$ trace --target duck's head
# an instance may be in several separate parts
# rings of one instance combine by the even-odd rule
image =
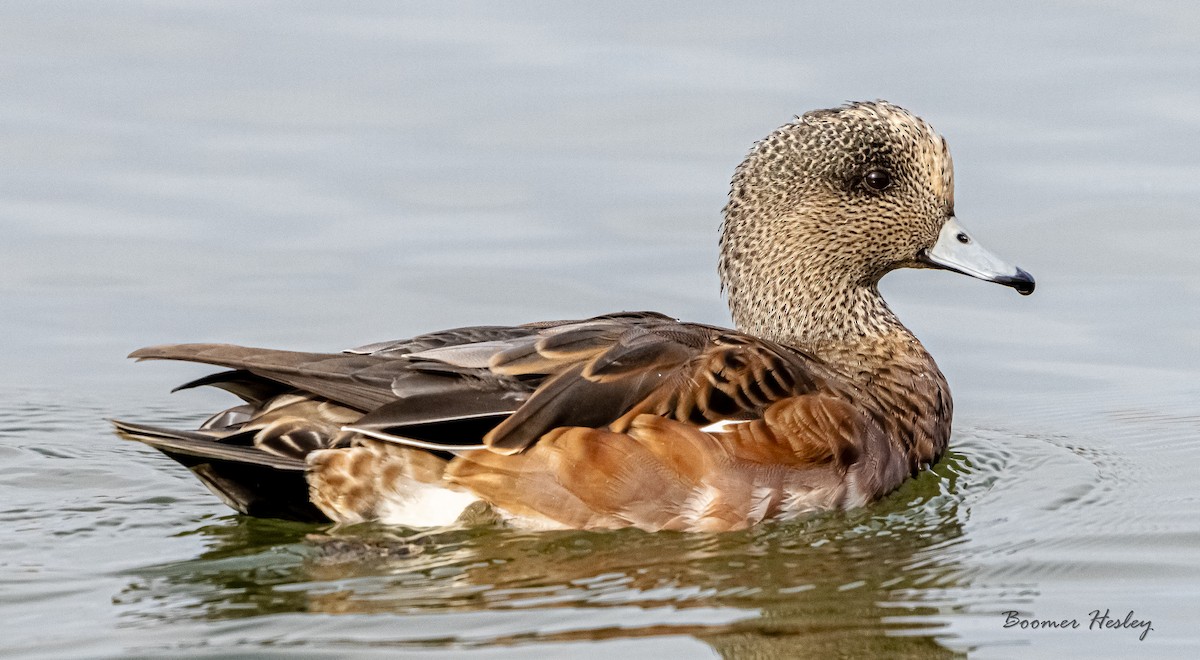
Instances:
[[[880,278],[893,269],[908,267],[943,268],[1012,287],[1024,295],[1033,292],[1034,280],[1027,272],[1005,262],[979,245],[955,218],[953,168],[946,142],[928,123],[897,106],[882,101],[853,103],[836,109],[813,111],[780,128],[756,144],[734,175],[722,233],[720,274],[738,325],[762,325],[753,319],[780,313],[765,307],[812,302],[830,303],[820,295],[823,290],[837,297],[856,289],[874,290]],[[788,291],[807,293],[807,298],[785,295]]]

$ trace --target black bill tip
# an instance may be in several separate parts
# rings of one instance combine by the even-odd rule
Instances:
[[[1021,295],[1029,295],[1033,293],[1035,289],[1035,281],[1032,275],[1020,268],[1016,268],[1016,275],[996,277],[993,281],[999,284],[1012,287]]]

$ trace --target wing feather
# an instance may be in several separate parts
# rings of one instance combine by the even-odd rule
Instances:
[[[262,400],[273,381],[365,413],[355,427],[453,445],[483,442],[493,451],[506,454],[523,451],[557,428],[602,428],[624,432],[638,415],[653,414],[700,427],[720,420],[759,418],[779,400],[826,389],[830,378],[822,364],[802,353],[736,332],[698,324],[685,324],[654,313],[622,313],[578,321],[565,321],[510,328],[483,326],[432,333],[404,341],[376,344],[340,354],[305,353],[209,344],[150,347],[134,352],[131,358],[197,361],[235,369],[227,376],[214,376],[192,383],[222,385],[249,400]],[[297,427],[285,440],[307,444]]]

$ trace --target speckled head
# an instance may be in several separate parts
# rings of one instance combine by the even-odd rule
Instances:
[[[783,339],[795,334],[812,336],[821,324],[835,324],[834,312],[840,311],[864,327],[842,329],[862,335],[887,308],[873,309],[864,296],[878,296],[876,286],[882,275],[901,267],[942,267],[1032,291],[1032,278],[974,245],[970,255],[965,248],[975,243],[954,220],[954,169],[946,142],[927,122],[893,104],[878,101],[853,103],[840,108],[810,112],[780,128],[756,144],[734,175],[722,233],[720,272],[738,326]],[[816,319],[817,307],[836,308]],[[789,334],[786,323],[807,325]]]

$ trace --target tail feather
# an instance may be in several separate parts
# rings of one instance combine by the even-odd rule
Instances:
[[[246,403],[254,405],[260,405],[277,395],[289,389],[287,386],[253,374],[244,370],[233,370],[214,373],[191,381],[172,389],[172,393],[204,386],[213,386],[229,392],[240,398]]]
[[[392,390],[393,380],[407,369],[404,362],[381,359],[368,356],[338,353],[330,354],[287,351],[219,344],[179,344],[154,346],[136,350],[128,356],[140,360],[177,360],[223,366],[239,372],[248,372],[256,377],[315,394],[362,411],[372,410],[395,399],[396,395]],[[230,390],[244,399],[265,394],[257,389],[264,385],[232,375],[226,385],[233,385],[238,391]],[[206,384],[222,385],[203,380],[183,386]]]
[[[176,430],[115,420],[110,420],[121,437],[145,443],[187,467],[215,494],[230,507],[246,515],[287,519],[310,522],[328,522],[329,518],[310,502],[305,462],[299,459],[268,454],[253,447],[223,444],[218,437],[200,432]]]

